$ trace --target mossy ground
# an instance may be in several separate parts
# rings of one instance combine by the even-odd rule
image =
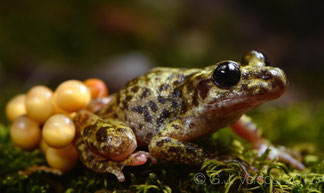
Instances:
[[[266,155],[258,158],[255,151],[251,149],[249,144],[235,135],[230,129],[224,129],[217,132],[212,135],[194,142],[219,155],[235,155],[245,160],[259,169],[263,180],[243,181],[247,179],[240,178],[240,171],[235,164],[227,165],[214,161],[205,163],[203,168],[170,164],[161,164],[153,165],[149,163],[143,166],[133,167],[126,167],[124,171],[127,181],[120,184],[112,174],[98,174],[89,170],[79,163],[73,170],[60,175],[44,171],[37,171],[29,175],[18,173],[35,165],[47,165],[43,155],[37,150],[31,152],[23,151],[13,146],[8,134],[8,126],[0,125],[0,192],[103,192],[176,192],[324,192],[324,140],[324,103],[313,104],[307,103],[301,103],[283,107],[267,106],[249,113],[262,129],[265,136],[277,145],[285,145],[301,153],[304,158],[303,162],[307,168],[302,172],[296,170],[290,166],[274,161],[265,160]]]

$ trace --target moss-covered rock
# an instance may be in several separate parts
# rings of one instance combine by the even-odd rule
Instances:
[[[127,181],[120,184],[112,174],[98,174],[86,168],[80,163],[72,170],[61,175],[53,170],[46,167],[45,157],[37,150],[29,152],[15,147],[10,139],[8,126],[0,125],[0,192],[129,192],[248,192],[324,192],[324,159],[323,149],[324,105],[320,103],[315,104],[303,103],[284,107],[277,107],[265,108],[249,113],[263,130],[264,135],[277,145],[286,145],[300,152],[303,156],[303,162],[306,167],[305,171],[299,171],[290,166],[280,163],[275,160],[270,161],[266,159],[268,151],[259,158],[256,151],[251,149],[249,144],[237,136],[229,129],[220,130],[212,135],[196,141],[200,145],[219,155],[235,155],[246,161],[257,168],[261,172],[250,178],[243,178],[238,165],[232,164],[225,164],[215,161],[208,161],[200,168],[188,166],[161,163],[154,165],[149,163],[142,166],[132,167],[126,167],[124,170]]]

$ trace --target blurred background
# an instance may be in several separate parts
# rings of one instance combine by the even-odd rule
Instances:
[[[213,64],[225,59],[240,60],[243,54],[253,49],[263,52],[269,57],[272,65],[281,67],[286,73],[290,83],[287,93],[282,97],[281,102],[290,103],[297,101],[322,101],[323,97],[324,70],[323,59],[324,29],[321,7],[308,1],[280,0],[267,1],[237,0],[218,1],[210,0],[168,0],[158,1],[144,0],[110,1],[88,0],[44,1],[38,0],[32,1],[23,0],[19,1],[1,1],[0,12],[0,121],[5,122],[4,107],[9,98],[20,93],[26,92],[31,87],[38,84],[46,85],[54,89],[62,81],[69,79],[101,78],[107,83],[111,93],[119,89],[126,81],[143,73],[155,66],[184,67],[201,67]]]

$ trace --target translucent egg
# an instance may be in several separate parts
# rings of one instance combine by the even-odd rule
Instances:
[[[26,114],[26,109],[25,104],[26,96],[25,94],[21,94],[14,97],[7,103],[6,108],[6,114],[7,118],[11,121],[13,121],[18,117],[22,115]]]
[[[41,138],[41,131],[38,123],[25,115],[18,117],[12,124],[10,130],[10,134],[11,138],[15,145],[22,148],[23,149],[32,149],[38,145]]]
[[[85,79],[84,83],[90,90],[91,94],[91,98],[93,99],[106,97],[108,94],[108,89],[106,85],[102,80],[94,78],[91,78],[86,80]]]
[[[89,103],[91,99],[91,95],[90,91],[85,84],[84,85],[81,81],[75,80],[68,80],[59,85],[54,94],[54,95],[53,99],[56,106],[60,109],[67,112],[68,113],[74,112],[82,109],[86,107]]]
[[[35,86],[28,91],[26,98],[26,108],[28,116],[36,121],[40,123],[44,123],[47,119],[55,113],[55,109],[52,103],[52,101],[53,91],[50,89],[44,86]]]
[[[68,116],[61,114],[56,114],[49,118],[45,123],[43,127],[42,134],[43,139],[46,143],[48,146],[56,148],[61,148],[71,143],[74,138],[75,134],[75,126],[73,122]]]
[[[56,149],[51,147],[48,147],[46,151],[46,159],[48,163],[51,167],[65,171],[72,169],[75,165],[78,159],[78,154],[76,150],[72,144],[69,144],[69,145],[65,147],[60,149]]]

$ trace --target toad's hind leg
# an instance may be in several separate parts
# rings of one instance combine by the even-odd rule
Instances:
[[[83,142],[82,138],[78,138],[75,142],[75,146],[76,146],[80,154],[80,158],[83,163],[89,168],[99,173],[110,173],[115,175],[120,182],[121,182],[125,181],[125,177],[122,171],[123,167],[126,166],[132,166],[141,165],[145,163],[150,156],[148,152],[140,151],[134,153],[129,156],[128,158],[121,162],[118,162],[110,160],[103,156],[97,153],[87,145]]]
[[[259,156],[261,156],[269,147],[271,150],[269,154],[269,159],[279,158],[279,160],[286,162],[295,167],[298,169],[303,170],[304,166],[298,159],[302,158],[295,152],[290,151],[286,149],[283,149],[277,148],[270,144],[267,140],[263,139],[257,127],[248,116],[244,115],[235,123],[231,127],[236,133],[250,142],[254,148],[259,150]]]
[[[104,120],[89,111],[82,110],[75,116],[74,120],[77,130],[77,136],[74,143],[79,152],[81,161],[89,168],[100,173],[108,172],[116,175],[119,181],[124,181],[125,179],[121,170],[125,166],[129,165],[131,166],[144,164],[149,157],[149,153],[141,151],[133,153],[135,150],[137,145],[134,133],[129,127],[119,120],[111,119]]]
[[[127,125],[120,121],[116,119],[108,119],[104,120],[98,116],[86,110],[82,110],[75,116],[74,121],[79,133],[82,135],[80,136],[85,144],[90,147],[94,150],[99,154],[112,160],[117,161],[121,161],[128,157],[132,153],[133,153],[137,146],[136,138],[134,132]]]
[[[106,172],[111,173],[115,175],[119,181],[124,181],[125,179],[122,169],[118,164],[118,162],[111,161],[95,152],[88,146],[83,142],[82,138],[78,138],[74,143],[80,155],[80,158],[83,163],[89,168],[99,173],[104,173]]]

